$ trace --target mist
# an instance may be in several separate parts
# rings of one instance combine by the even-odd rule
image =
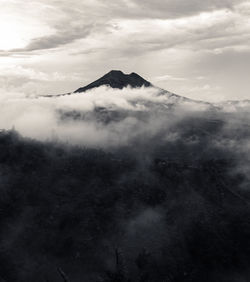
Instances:
[[[209,155],[209,150],[229,151],[244,164],[249,149],[250,123],[250,101],[230,101],[214,104],[188,99],[155,87],[150,87],[114,89],[107,86],[102,86],[83,93],[72,93],[56,96],[36,96],[32,97],[16,93],[1,93],[0,98],[1,111],[0,116],[0,128],[7,130],[14,129],[24,137],[47,142],[57,142],[63,144],[76,145],[91,148],[101,148],[107,150],[119,149],[119,147],[134,146],[140,151],[147,150],[147,155],[156,148],[167,144],[176,147],[185,140],[185,146],[190,150],[207,150]],[[184,159],[184,155],[179,157]]]
[[[223,113],[233,113],[242,117],[241,111],[243,107],[249,107],[248,103],[240,105],[225,104],[215,105],[187,99],[159,89],[154,87],[133,89],[128,87],[121,90],[114,89],[104,86],[89,91],[86,93],[80,93],[51,97],[28,97],[23,94],[13,93],[2,93],[0,96],[1,111],[0,116],[0,128],[5,129],[15,128],[18,132],[24,136],[40,140],[54,140],[87,146],[97,147],[111,147],[115,146],[126,145],[138,137],[144,135],[150,138],[159,134],[163,130],[167,133],[169,127],[173,126],[174,123],[191,116],[212,116],[214,113],[224,120]]]
[[[105,86],[82,93],[52,97],[30,97],[17,93],[1,94],[0,131],[0,176],[1,196],[0,224],[1,228],[0,259],[2,267],[0,277],[9,282],[62,281],[60,269],[74,282],[89,281],[133,281],[198,281],[211,281],[236,282],[249,280],[250,247],[249,243],[250,229],[248,219],[250,215],[250,168],[249,164],[250,132],[250,114],[248,101],[213,104],[190,100],[157,88],[125,88],[119,91]]]

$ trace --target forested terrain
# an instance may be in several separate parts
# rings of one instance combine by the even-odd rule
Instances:
[[[178,142],[147,140],[141,140],[127,146],[107,150],[62,144],[58,142],[41,142],[21,137],[15,130],[0,132],[0,273],[1,281],[15,282],[52,281],[104,281],[108,282],[167,281],[246,281],[249,277],[250,247],[250,217],[249,194],[246,188],[248,184],[247,176],[237,168],[239,161],[235,151],[212,145],[210,141],[221,128],[220,122],[209,122],[202,120],[193,122],[191,127],[181,125],[182,136]],[[198,142],[190,142],[191,137]]]

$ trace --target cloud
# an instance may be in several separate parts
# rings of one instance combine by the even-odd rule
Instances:
[[[123,37],[132,33],[131,41],[135,40],[133,34],[141,36],[137,36],[139,40],[150,48],[149,44],[153,44],[151,48],[169,48],[177,44],[181,44],[186,41],[195,41],[200,38],[216,37],[228,30],[232,24],[235,28],[234,20],[237,14],[242,12],[240,8],[235,12],[234,7],[244,5],[239,1],[212,1],[208,2],[192,1],[187,4],[182,1],[156,1],[158,2],[147,1],[142,4],[136,1],[95,1],[94,3],[77,1],[72,8],[64,1],[59,2],[55,1],[42,1],[38,2],[43,8],[49,11],[53,20],[45,17],[45,22],[54,31],[50,34],[32,38],[28,44],[23,48],[15,48],[6,53],[15,53],[56,48],[67,44],[72,43],[76,40],[85,38],[95,31],[106,34],[109,30],[109,25],[117,26],[117,32],[122,33]],[[168,36],[168,40],[164,43],[164,36]],[[222,29],[224,25],[227,26],[226,30]],[[115,34],[115,29],[110,33]],[[153,32],[157,29],[157,35]],[[184,33],[190,33],[190,37]],[[241,23],[241,27],[246,26]],[[160,23],[159,19],[163,20]]]
[[[147,0],[142,2],[138,0],[130,0],[110,1],[104,0],[106,1],[99,1],[99,5],[96,2],[96,10],[100,10],[98,8],[99,6],[103,9],[106,10],[108,15],[116,15],[120,18],[153,18],[170,19],[186,17],[196,15],[203,12],[209,12],[217,10],[228,9],[234,9],[234,6],[244,2],[239,0],[226,0],[220,1],[216,0],[210,1],[201,1],[193,0],[186,2],[182,0],[178,0],[176,1],[172,0],[162,1],[159,0],[155,1]]]
[[[22,135],[41,140],[53,140],[55,137],[62,142],[69,142],[73,144],[80,144],[93,147],[112,147],[128,145],[134,142],[151,142],[152,139],[157,144],[163,140],[172,140],[166,136],[175,136],[174,141],[180,135],[171,129],[182,120],[188,119],[193,116],[199,118],[205,115],[215,115],[220,119],[224,120],[224,113],[239,113],[241,110],[248,111],[249,101],[242,104],[233,103],[213,105],[206,103],[193,101],[167,92],[162,93],[158,88],[141,88],[137,89],[125,88],[122,90],[113,89],[106,87],[100,87],[87,92],[56,97],[45,97],[29,98],[25,94],[15,93],[10,94],[2,93],[0,97],[1,110],[0,117],[0,128],[10,129],[14,126]]]
[[[71,43],[76,40],[79,39],[83,38],[89,35],[92,29],[91,25],[88,26],[79,26],[75,27],[71,26],[67,27],[67,30],[61,30],[63,29],[58,30],[55,34],[48,36],[37,38],[32,39],[30,43],[24,48],[18,49],[13,49],[8,52],[23,52],[43,50],[55,48],[59,47],[66,44]]]
[[[249,22],[233,12],[225,10],[217,11],[203,13],[191,17],[187,17],[179,19],[174,19],[158,20],[154,19],[148,20],[125,20],[117,22],[112,34],[120,37],[121,42],[120,44],[124,46],[123,51],[125,53],[130,50],[134,50],[134,53],[137,54],[143,51],[143,53],[149,51],[154,52],[158,50],[175,48],[195,50],[214,50],[219,48],[232,46],[241,44],[246,46],[248,42],[245,39],[249,37],[246,32],[249,26]],[[239,35],[243,33],[247,34],[245,38]]]
[[[185,81],[188,79],[181,77],[177,77],[170,75],[166,75],[162,76],[159,76],[154,78],[154,81],[159,82],[159,81],[163,81],[167,80],[166,81],[170,80],[179,81]]]
[[[13,26],[15,23],[14,29],[17,25],[16,24],[20,19],[19,27],[20,25],[20,37],[26,37],[25,38],[26,45],[19,48],[12,47],[4,52],[8,55],[23,52],[30,52],[55,48],[71,43],[78,39],[85,38],[90,33],[94,26],[99,23],[88,17],[90,15],[85,13],[87,6],[80,3],[80,1],[77,1],[74,6],[69,6],[68,3],[55,1],[45,1],[41,0],[36,2],[27,3],[24,1],[20,0],[13,3],[5,4],[2,12],[8,12],[8,14],[13,15],[13,18],[6,19],[6,27]],[[40,32],[35,32],[34,26],[40,27]],[[33,14],[28,11],[34,11]],[[17,34],[15,38],[19,38]]]
[[[4,92],[1,96],[1,115],[0,128],[10,129],[14,126],[18,131],[25,136],[45,140],[53,138],[56,133],[58,140],[93,146],[109,146],[124,145],[134,139],[141,135],[153,136],[158,133],[162,125],[167,126],[165,112],[168,113],[173,104],[178,105],[181,100],[180,106],[183,115],[187,110],[198,111],[203,110],[204,106],[207,107],[210,105],[195,103],[190,103],[189,101],[166,92],[164,95],[159,95],[159,90],[156,88],[148,88],[134,89],[126,88],[122,90],[116,90],[105,87],[101,87],[84,93],[48,98],[44,97],[40,97],[32,99],[17,93],[6,95]]]
[[[225,66],[227,61],[225,54],[232,50],[239,53],[247,60],[248,56],[247,51],[250,43],[249,32],[250,25],[248,14],[249,6],[246,1],[200,1],[192,0],[187,3],[182,1],[147,1],[141,2],[134,0],[104,1],[75,1],[73,6],[67,1],[55,1],[41,0],[27,3],[22,0],[8,2],[4,1],[2,14],[12,15],[7,22],[8,25],[20,26],[20,38],[24,36],[25,40],[22,46],[13,44],[13,48],[0,52],[0,61],[8,61],[13,70],[7,89],[13,80],[13,85],[20,81],[20,77],[12,79],[15,75],[14,66],[19,65],[32,69],[37,73],[41,72],[51,74],[51,70],[56,73],[60,71],[61,75],[65,77],[65,82],[60,84],[56,83],[57,78],[51,83],[53,76],[41,86],[38,82],[34,88],[34,92],[39,92],[40,86],[40,94],[49,93],[68,92],[80,86],[73,82],[71,73],[79,73],[79,83],[87,82],[112,69],[121,69],[128,72],[136,72],[147,77],[151,80],[156,77],[168,76],[168,80],[160,80],[158,85],[174,92],[191,97],[209,98],[206,92],[198,92],[206,84],[211,85],[211,89],[220,88],[213,96],[235,98],[236,94],[229,89],[227,81],[239,86],[238,97],[245,98],[249,88],[246,84],[242,87],[242,83],[237,79],[250,69],[240,69],[239,75],[232,78]],[[227,80],[218,81],[220,69],[224,72]],[[202,86],[197,80],[198,75],[206,78]],[[217,67],[216,59],[221,62],[220,68]],[[186,79],[179,82],[172,77]],[[191,89],[197,89],[196,93],[192,93]],[[24,91],[21,84],[19,91]],[[209,59],[216,55],[215,59]],[[31,86],[28,91],[32,92]]]
[[[13,66],[1,68],[1,73],[0,77],[4,77],[9,78],[13,76],[15,78],[19,77],[21,78],[25,78],[31,80],[39,80],[43,81],[54,80],[64,80],[65,78],[64,76],[57,72],[55,72],[51,74],[39,71],[37,71],[31,68],[26,68],[19,65],[15,65],[17,66]]]

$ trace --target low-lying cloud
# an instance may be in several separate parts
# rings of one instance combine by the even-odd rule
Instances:
[[[159,95],[159,90],[154,88],[144,89],[132,89],[128,88],[121,90],[116,90],[105,87],[102,87],[88,92],[54,97],[44,97],[30,98],[23,95],[15,94],[1,95],[1,114],[0,128],[9,129],[13,127],[23,135],[32,138],[44,140],[49,140],[57,136],[58,140],[85,145],[100,146],[115,145],[119,143],[124,145],[132,138],[141,133],[155,134],[157,130],[161,130],[158,125],[164,122],[170,123],[164,117],[168,112],[173,103],[179,100],[176,96],[171,96],[168,92],[163,95]]]
[[[92,148],[100,148],[106,150],[114,150],[125,147],[131,147],[144,166],[158,151],[160,157],[178,159],[184,162],[195,162],[199,159],[232,159],[238,164],[233,166],[232,173],[242,173],[247,179],[250,171],[249,165],[250,131],[250,101],[231,101],[214,104],[191,100],[153,87],[132,89],[128,87],[121,90],[114,89],[104,86],[82,93],[78,93],[61,96],[49,97],[36,97],[32,98],[18,93],[11,93],[0,96],[1,111],[0,116],[0,129],[7,129],[15,128],[22,136],[42,141],[49,141]],[[242,184],[242,189],[247,191],[248,181]]]
[[[21,138],[16,134],[1,134],[1,169],[1,183],[3,187],[2,205],[14,209],[16,219],[10,211],[7,228],[3,228],[4,248],[10,255],[2,254],[3,265],[21,264],[20,269],[14,265],[14,271],[3,270],[3,277],[17,276],[9,281],[27,281],[27,276],[38,277],[37,273],[47,274],[51,281],[59,281],[58,273],[54,273],[54,265],[60,265],[73,281],[92,280],[88,277],[105,276],[106,270],[116,271],[115,256],[123,256],[129,277],[136,281],[137,276],[147,274],[155,281],[161,281],[159,276],[168,277],[169,273],[183,282],[189,274],[190,281],[200,281],[204,274],[208,275],[207,281],[228,281],[228,270],[234,263],[236,254],[240,263],[231,281],[239,281],[238,276],[242,273],[248,277],[248,265],[242,269],[242,263],[250,258],[249,247],[249,182],[250,114],[249,101],[229,101],[225,103],[213,104],[190,100],[155,88],[145,88],[116,90],[104,86],[87,92],[54,97],[30,97],[17,93],[1,94],[0,128],[9,129],[13,127],[24,136],[43,141],[49,140],[54,142],[38,142]],[[65,146],[60,143],[65,143],[78,146]],[[94,147],[102,150],[85,149]]]
[[[24,136],[41,140],[52,140],[56,139],[61,142],[67,142],[73,144],[79,144],[92,147],[112,147],[122,145],[128,145],[140,138],[146,140],[162,136],[167,140],[179,135],[179,130],[173,130],[174,125],[191,118],[214,120],[219,119],[226,123],[223,129],[229,136],[233,127],[233,132],[236,132],[235,124],[241,125],[244,119],[250,120],[248,101],[220,103],[216,105],[190,100],[167,92],[163,92],[157,88],[139,88],[137,89],[125,88],[121,90],[112,89],[104,86],[89,91],[85,93],[80,93],[51,97],[39,97],[31,98],[22,94],[14,93],[4,94],[0,96],[1,109],[0,118],[0,128],[5,129],[9,129],[14,128]],[[218,132],[218,135],[222,136],[223,132]]]

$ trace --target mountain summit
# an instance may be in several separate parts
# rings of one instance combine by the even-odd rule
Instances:
[[[84,92],[93,88],[94,88],[105,85],[109,86],[113,88],[121,89],[128,86],[135,88],[145,86],[143,87],[148,87],[152,86],[152,84],[134,72],[130,74],[124,74],[122,71],[118,70],[113,70],[106,74],[102,77],[86,86],[80,88],[75,91],[74,93]]]

